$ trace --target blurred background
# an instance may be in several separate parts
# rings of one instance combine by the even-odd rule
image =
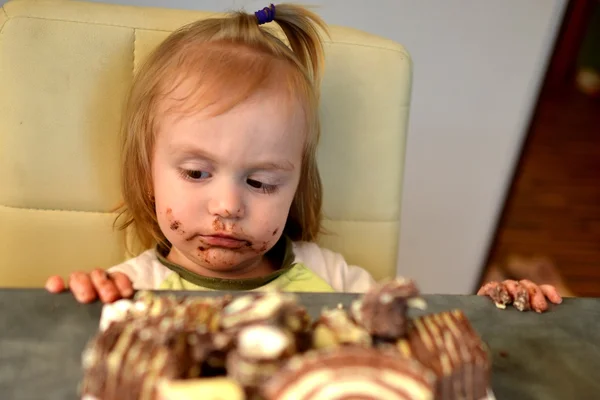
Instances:
[[[600,1],[576,0],[568,4],[545,78],[515,171],[496,230],[484,274],[493,275],[500,272],[534,276],[541,280],[556,281],[558,272],[564,279],[565,289],[579,296],[600,296]]]
[[[316,11],[330,24],[349,26],[392,39],[404,45],[413,57],[414,73],[402,203],[398,273],[416,278],[425,293],[472,293],[482,281],[506,278],[531,278],[541,283],[554,283],[565,293],[583,296],[600,296],[600,28],[599,0],[320,0],[298,2],[317,6]],[[111,3],[217,11],[243,8],[251,12],[266,6],[269,1],[208,0],[100,0]]]

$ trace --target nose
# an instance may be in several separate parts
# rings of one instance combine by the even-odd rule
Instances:
[[[212,190],[211,197],[208,203],[208,210],[211,215],[220,217],[226,219],[238,219],[243,217],[245,211],[243,197],[240,188],[233,182],[221,182],[213,186]]]

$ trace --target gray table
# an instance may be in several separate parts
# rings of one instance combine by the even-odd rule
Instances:
[[[472,296],[424,296],[429,304],[429,313],[456,308],[463,309],[474,326],[489,345],[493,354],[493,390],[499,400],[544,399],[600,399],[600,299],[566,299],[563,304],[544,314],[521,313],[513,309],[497,310],[487,298]],[[102,304],[78,305],[69,294],[51,295],[41,290],[3,289],[0,293],[0,400],[53,399],[60,400],[76,399],[77,385],[81,377],[80,356],[87,340],[96,332]],[[350,294],[303,294],[300,298],[313,316],[319,313],[323,305],[349,304],[355,296]]]

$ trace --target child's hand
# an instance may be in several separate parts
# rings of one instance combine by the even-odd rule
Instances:
[[[70,274],[68,286],[78,302],[83,303],[89,303],[94,301],[99,297],[103,303],[110,303],[122,298],[130,298],[133,294],[133,289],[132,284],[128,276],[120,272],[108,273],[100,269],[96,269],[90,273],[77,272]],[[46,283],[46,289],[52,293],[60,293],[66,289],[63,279],[59,276],[51,276]]]
[[[538,285],[526,279],[518,281],[512,280],[505,280],[501,282],[495,281],[487,283],[480,288],[477,295],[484,296],[489,296],[495,303],[498,308],[505,308],[507,304],[513,304],[514,307],[521,311],[533,310],[539,313],[548,310],[548,303],[546,299],[555,304],[561,304],[562,298],[554,286],[550,285]]]

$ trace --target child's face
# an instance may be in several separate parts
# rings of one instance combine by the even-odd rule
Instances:
[[[155,144],[152,164],[153,184],[157,216],[160,229],[173,246],[168,259],[186,268],[205,276],[238,278],[261,276],[273,269],[262,256],[280,239],[299,182],[305,133],[300,106],[286,101],[284,97],[273,93],[259,93],[224,114],[212,117],[206,113],[189,115],[166,113],[160,125]]]

